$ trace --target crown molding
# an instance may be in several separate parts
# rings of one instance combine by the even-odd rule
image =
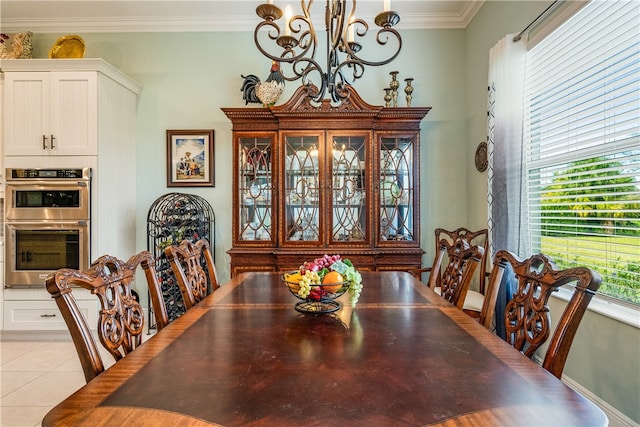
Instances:
[[[35,33],[110,33],[133,32],[227,32],[252,30],[258,24],[255,14],[249,15],[236,15],[214,16],[210,15],[196,16],[135,16],[123,17],[119,16],[109,17],[59,17],[37,18],[20,18],[2,17],[0,23],[3,33],[13,33],[23,31],[31,31]],[[401,20],[396,28],[400,30],[407,29],[441,29],[466,28],[482,5],[484,0],[467,1],[460,13],[441,15],[433,14],[403,13]],[[362,16],[367,22],[372,22],[375,16]]]

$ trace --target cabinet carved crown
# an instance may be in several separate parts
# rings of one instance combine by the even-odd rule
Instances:
[[[233,125],[233,245],[230,251],[232,275],[247,271],[274,271],[294,269],[307,260],[329,253],[338,253],[347,256],[363,270],[406,270],[420,266],[423,252],[419,240],[419,190],[420,122],[431,108],[393,108],[370,105],[364,101],[352,87],[348,87],[349,97],[336,107],[328,100],[315,104],[308,95],[309,88],[302,85],[284,105],[267,108],[222,108]]]

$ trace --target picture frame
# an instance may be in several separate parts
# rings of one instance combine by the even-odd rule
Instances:
[[[166,130],[167,154],[167,187],[197,187],[214,186],[214,130]]]

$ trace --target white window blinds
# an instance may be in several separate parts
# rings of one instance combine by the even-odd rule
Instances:
[[[583,264],[599,271],[604,277],[601,293],[634,303],[640,303],[640,1],[592,1],[527,53],[524,128],[526,158],[529,231],[532,253],[541,252],[551,255],[562,268]]]

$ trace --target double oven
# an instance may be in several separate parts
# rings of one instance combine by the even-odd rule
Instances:
[[[90,253],[91,168],[77,169],[6,169],[5,204],[5,287],[42,287],[45,279],[49,273],[64,267],[83,270],[89,267]]]

